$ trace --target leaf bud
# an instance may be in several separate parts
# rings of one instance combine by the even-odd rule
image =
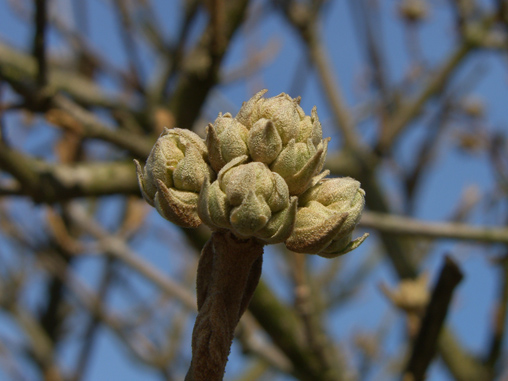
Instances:
[[[271,170],[280,174],[287,183],[291,195],[298,195],[304,192],[310,185],[310,180],[322,170],[326,154],[328,139],[322,140],[322,129],[315,106],[312,110],[311,116],[306,115],[299,104],[300,98],[293,99],[288,95],[283,93],[271,98],[263,99],[266,89],[258,93],[242,106],[236,117],[237,121],[244,125],[249,130],[247,143],[250,155],[252,159],[269,165]]]
[[[290,199],[287,185],[280,175],[271,171],[264,163],[258,162],[245,163],[248,159],[247,155],[232,160],[222,168],[218,175],[217,180],[210,184],[205,182],[199,198],[199,215],[206,224],[215,229],[231,229],[235,235],[241,238],[257,237],[267,243],[283,242],[291,233],[295,218],[297,201],[296,197]]]
[[[248,140],[248,145],[251,157],[255,161],[266,163],[268,165],[274,161],[282,150],[282,141],[279,134],[271,120],[262,118],[257,121],[252,127],[249,133]]]
[[[331,258],[344,254],[358,247],[367,238],[366,234],[352,242],[352,233],[361,216],[364,205],[365,192],[360,187],[360,183],[352,178],[346,178],[322,179],[299,197],[299,205],[294,230],[286,242],[286,246],[292,251],[313,254],[317,254],[324,257]]]
[[[296,142],[293,138],[280,154],[270,167],[272,171],[279,173],[285,180],[288,186],[291,195],[298,195],[302,193],[308,188],[313,177],[317,175],[323,167],[326,156],[329,138],[322,141],[315,147],[310,138],[305,142]]]
[[[213,124],[209,124],[207,128],[206,144],[208,149],[210,163],[213,169],[218,172],[226,163],[239,156],[248,155],[247,139],[248,133],[247,128],[236,120],[230,113],[220,114]]]
[[[187,227],[198,227],[201,223],[197,211],[198,196],[205,178],[214,178],[215,174],[207,163],[207,149],[202,139],[192,131],[176,128],[170,129],[166,128],[155,143],[143,169],[136,160],[138,182],[143,196],[150,205],[154,206],[163,217],[180,226]]]

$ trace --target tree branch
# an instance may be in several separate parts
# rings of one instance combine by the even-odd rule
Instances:
[[[80,74],[71,71],[49,66],[47,69],[47,74],[48,86],[57,91],[61,91],[70,95],[78,102],[86,105],[112,108],[127,109],[131,107],[126,97],[115,93],[107,93],[100,88],[97,84],[88,78]],[[0,41],[0,77],[4,78],[7,82],[25,82],[29,81],[35,83],[38,71],[37,66],[37,61],[31,56],[11,47]]]
[[[462,42],[443,64],[436,74],[432,75],[428,82],[416,97],[408,102],[403,104],[399,110],[388,120],[383,124],[379,144],[380,153],[386,151],[392,144],[394,140],[403,130],[409,123],[419,115],[429,98],[440,93],[455,72],[458,66],[464,62],[464,59],[474,46],[467,42]]]
[[[310,59],[315,66],[332,112],[339,128],[343,136],[345,145],[349,148],[355,149],[358,148],[361,142],[355,131],[353,120],[343,98],[337,79],[334,74],[321,39],[318,34],[318,27],[317,13],[303,8],[304,6],[299,3],[293,2],[283,2],[283,8],[285,16],[291,25],[295,28],[306,45],[309,53]]]
[[[37,62],[37,71],[36,82],[39,88],[43,88],[47,83],[47,58],[46,37],[47,15],[47,4],[46,0],[36,0],[35,23],[35,27],[33,48],[34,56]]]
[[[0,168],[11,174],[22,185],[18,189],[20,195],[30,196],[36,202],[52,203],[79,197],[118,194],[134,194],[139,195],[139,187],[136,180],[134,163],[128,162],[96,162],[72,164],[52,164],[41,162],[5,145],[0,140]]]
[[[212,22],[208,25],[200,40],[185,59],[182,72],[176,84],[175,90],[170,99],[169,107],[175,118],[177,127],[191,129],[200,112],[202,106],[211,89],[216,85],[219,78],[219,71],[222,60],[235,33],[242,23],[249,1],[250,0],[241,0],[226,3],[224,20],[228,20],[223,27],[223,45],[217,50],[211,32],[213,28]]]
[[[51,98],[52,105],[64,111],[79,123],[67,123],[63,122],[64,127],[71,128],[75,132],[86,138],[99,139],[111,143],[120,148],[125,149],[137,157],[142,158],[147,157],[153,145],[153,141],[143,136],[124,130],[119,130],[100,121],[95,115],[63,95],[57,94]],[[59,118],[52,118],[51,120],[58,124]]]
[[[439,239],[453,239],[469,241],[476,241],[492,243],[501,243],[508,244],[508,228],[500,227],[477,227],[462,223],[434,223],[424,222],[416,219],[390,214],[365,211],[362,216],[359,226],[375,229],[383,233],[397,234]]]
[[[426,371],[432,360],[436,352],[439,334],[443,326],[454,290],[463,277],[462,273],[456,263],[449,257],[445,257],[445,262],[443,266],[437,283],[434,289],[432,296],[421,324],[420,330],[416,338],[410,359],[405,372],[405,380],[407,375],[409,380],[417,381],[424,380]]]

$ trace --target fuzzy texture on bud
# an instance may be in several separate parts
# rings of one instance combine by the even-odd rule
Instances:
[[[263,99],[266,89],[257,94],[243,105],[235,119],[249,130],[247,142],[250,155],[253,160],[262,162],[268,165],[272,171],[280,174],[286,182],[291,195],[298,195],[302,193],[308,188],[312,178],[320,172],[324,164],[329,139],[322,140],[322,130],[315,107],[312,111],[311,116],[305,115],[299,104],[301,98],[292,98],[284,93],[272,98]]]
[[[360,218],[364,205],[364,198],[365,192],[360,187],[360,183],[352,178],[322,179],[299,197],[299,207],[293,232],[286,242],[286,246],[292,251],[314,254],[329,258],[344,254],[358,247],[366,238],[367,234],[351,242],[353,231]]]
[[[256,162],[245,163],[249,157],[241,156],[231,161],[219,172],[217,180],[210,184],[206,181],[199,197],[199,215],[206,224],[215,229],[229,229],[240,238],[255,237],[267,243],[283,242],[291,233],[296,215],[296,197],[290,198],[286,183],[280,175],[271,171],[264,163]]]
[[[247,128],[236,120],[230,113],[220,114],[213,124],[209,124],[207,128],[207,133],[206,142],[209,154],[209,160],[212,167],[217,172],[234,158],[248,154],[247,140],[248,132]]]
[[[166,128],[156,142],[148,158],[144,170],[136,160],[138,182],[144,198],[150,205],[154,206],[163,217],[180,226],[187,227],[197,227],[202,223],[197,214],[198,196],[205,178],[214,178],[215,174],[207,163],[207,149],[202,139],[194,133],[188,130],[175,128],[170,130]]]
[[[218,115],[217,119],[207,127],[205,141],[188,129],[165,129],[153,147],[144,169],[136,161],[138,178],[144,199],[165,218],[183,227],[198,227],[202,222],[215,231],[230,231],[240,239],[252,238],[264,244],[284,242],[289,249],[296,252],[316,254],[326,257],[341,255],[359,246],[367,236],[352,241],[352,232],[359,220],[364,204],[364,192],[357,181],[350,178],[336,179],[324,179],[330,172],[322,171],[330,138],[323,139],[323,133],[315,106],[308,116],[299,105],[300,98],[293,98],[283,93],[271,98],[264,98],[265,89],[244,103],[235,117],[228,113]]]

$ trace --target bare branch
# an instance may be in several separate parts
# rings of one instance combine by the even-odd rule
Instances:
[[[48,86],[61,91],[71,94],[76,101],[84,104],[104,107],[124,109],[130,107],[125,97],[119,94],[106,93],[98,85],[82,75],[64,70],[51,67],[47,67]],[[25,81],[30,80],[35,83],[37,72],[37,64],[35,59],[31,56],[17,50],[0,41],[0,77],[4,79],[8,82],[13,81]]]
[[[241,0],[233,2],[227,2],[224,19],[226,23],[224,27],[224,43],[220,51],[212,52],[212,47],[215,46],[211,37],[212,23],[210,23],[199,41],[189,54],[183,66],[183,72],[177,83],[170,100],[169,107],[176,119],[176,123],[179,127],[191,129],[194,122],[199,116],[199,111],[210,91],[217,83],[220,66],[229,44],[233,36],[243,21],[249,0]]]
[[[5,193],[14,192],[18,194],[32,197],[34,201],[50,203],[78,197],[114,194],[134,194],[139,195],[139,189],[135,175],[134,163],[128,162],[106,162],[67,164],[51,164],[38,161],[0,142],[0,168],[11,174],[20,183],[21,189],[15,183],[11,183],[10,187],[4,188]]]
[[[381,232],[386,233],[417,236],[421,237],[443,239],[457,239],[461,240],[508,244],[508,228],[494,227],[475,227],[467,224],[459,223],[429,223],[410,218],[400,216],[371,212],[364,212],[360,224],[361,226],[373,228]]]
[[[86,138],[90,138],[103,140],[113,144],[119,147],[127,150],[137,157],[143,158],[147,157],[151,149],[152,142],[144,137],[128,131],[121,131],[105,124],[101,121],[92,113],[81,107],[70,99],[58,94],[52,98],[52,104],[67,113],[78,122],[71,125],[75,127],[75,132]],[[69,124],[64,124],[64,127],[69,127]],[[58,119],[52,119],[58,122]]]
[[[159,270],[153,267],[141,259],[132,251],[124,241],[116,237],[110,235],[96,222],[87,214],[83,207],[77,204],[73,204],[69,209],[70,216],[79,227],[99,240],[101,246],[107,254],[121,261],[158,286],[166,293],[175,297],[191,310],[196,310],[196,306],[195,299],[192,293],[182,286],[169,278],[166,274],[162,274]]]
[[[450,79],[458,66],[464,62],[464,59],[473,47],[471,44],[464,42],[456,48],[443,64],[436,74],[431,77],[417,96],[412,100],[402,105],[400,109],[396,112],[392,118],[383,124],[381,134],[380,143],[379,143],[381,151],[385,150],[390,147],[393,141],[411,121],[419,115],[428,99],[440,92]]]
[[[463,277],[462,273],[456,263],[449,257],[445,257],[445,262],[441,270],[438,282],[435,287],[420,328],[420,330],[415,341],[411,356],[406,369],[404,379],[417,381],[424,380],[427,367],[429,366],[436,352],[438,337],[443,325],[455,287],[459,284]]]
[[[47,16],[47,0],[36,0],[35,23],[34,42],[33,46],[34,56],[37,62],[37,75],[36,79],[37,85],[41,88],[47,84],[47,57],[46,38]]]
[[[305,7],[299,3],[293,2],[283,2],[283,8],[285,16],[291,24],[298,32],[307,47],[311,61],[315,65],[332,111],[343,136],[346,147],[357,149],[361,142],[355,131],[355,127],[350,112],[343,99],[343,96],[337,79],[333,72],[324,46],[318,32],[317,13],[301,8]]]

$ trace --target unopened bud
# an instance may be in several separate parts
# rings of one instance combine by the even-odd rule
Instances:
[[[325,257],[335,257],[346,253],[358,247],[366,238],[367,234],[351,242],[353,231],[360,218],[363,209],[365,192],[360,187],[360,183],[352,178],[336,178],[334,179],[324,179],[300,196],[295,227],[292,234],[286,242],[286,246],[293,251],[319,255]]]
[[[234,158],[248,154],[247,140],[248,132],[247,128],[240,123],[228,113],[222,115],[220,114],[213,125],[210,124],[207,129],[207,135],[206,142],[209,154],[210,163],[213,169],[218,172],[221,168]]]
[[[265,164],[258,162],[245,163],[247,155],[233,160],[229,163],[219,172],[217,180],[210,184],[205,183],[200,195],[199,206],[199,214],[204,222],[215,229],[225,228],[230,229],[240,238],[256,237],[268,243],[283,242],[291,233],[296,213],[296,197],[290,199],[286,183],[277,173],[271,172]]]
[[[150,205],[154,206],[163,217],[178,225],[185,227],[197,227],[201,222],[197,214],[197,204],[199,192],[205,179],[216,177],[213,171],[206,162],[207,156],[207,149],[202,139],[194,133],[188,130],[176,128],[172,129],[165,129],[154,145],[144,168],[136,160],[138,182],[144,198]]]

